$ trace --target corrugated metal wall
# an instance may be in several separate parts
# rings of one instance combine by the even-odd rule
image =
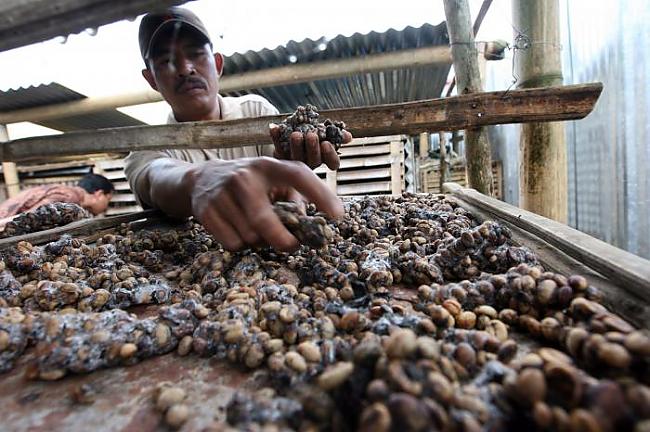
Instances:
[[[566,85],[599,81],[604,83],[604,90],[593,112],[585,119],[566,123],[569,181],[569,224],[577,229],[641,256],[650,258],[650,143],[650,19],[650,0],[560,0],[563,74]],[[504,177],[504,201],[518,205],[519,141],[520,125],[500,125],[489,129],[494,156],[503,161]],[[506,61],[488,63],[486,90],[504,90],[512,81],[511,65],[513,52],[509,50]]]
[[[648,170],[650,159],[650,31],[648,24],[650,17],[650,2],[642,0],[600,1],[586,1],[562,0],[563,73],[567,84],[602,81],[605,88],[594,111],[586,119],[567,123],[567,139],[569,170],[569,204],[570,224],[580,230],[644,257],[650,257],[650,174]]]

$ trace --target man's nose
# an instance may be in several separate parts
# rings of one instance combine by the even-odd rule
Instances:
[[[195,67],[193,63],[190,59],[183,55],[180,55],[176,57],[175,65],[178,76],[184,76],[191,75],[195,73]]]

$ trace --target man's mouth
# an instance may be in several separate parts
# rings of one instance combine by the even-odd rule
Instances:
[[[177,92],[180,93],[192,93],[196,91],[208,90],[207,89],[207,88],[204,83],[203,83],[199,81],[185,81],[177,88]]]

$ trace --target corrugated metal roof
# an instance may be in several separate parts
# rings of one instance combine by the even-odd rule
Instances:
[[[260,94],[268,99],[282,112],[292,112],[297,105],[309,102],[321,109],[342,108],[347,107],[396,103],[440,97],[450,69],[450,65],[438,66],[414,67],[355,75],[347,77],[266,88],[240,92],[230,92],[228,96],[236,96],[248,93]],[[265,49],[257,52],[249,51],[243,54],[236,53],[226,58],[223,74],[234,74],[294,64],[302,64],[416,48],[450,44],[445,22],[435,26],[426,24],[419,28],[407,27],[400,31],[392,29],[382,33],[374,32],[349,36],[340,35],[329,41],[322,38],[318,40],[305,39],[301,42],[292,41],[273,50]]]
[[[308,103],[316,105],[320,109],[326,109],[396,103],[440,97],[450,69],[450,65],[436,66],[419,66],[354,75],[331,79],[227,93],[230,97],[254,92],[264,96],[282,112],[292,112],[297,105]],[[272,50],[251,51],[241,54],[237,53],[225,58],[224,74],[235,74],[284,66],[291,64],[305,64],[416,48],[450,44],[445,22],[435,25],[426,24],[418,28],[408,26],[402,30],[391,29],[385,32],[356,33],[351,36],[340,35],[329,41],[323,38],[316,40],[306,39],[301,42],[291,41]],[[67,102],[82,99],[87,97],[57,83],[52,83],[0,92],[0,112]],[[106,110],[101,112],[39,122],[38,124],[65,132],[75,130],[140,125],[144,123],[116,110]]]
[[[87,97],[58,83],[51,83],[0,92],[0,112],[6,112],[16,110],[44,106],[83,99]],[[64,132],[85,129],[94,129],[114,127],[143,125],[144,123],[134,118],[115,110],[104,110],[95,113],[79,115],[63,118],[34,122],[40,125]]]

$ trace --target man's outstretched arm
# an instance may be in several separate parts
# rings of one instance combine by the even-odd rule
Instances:
[[[282,224],[272,208],[271,196],[275,200],[292,199],[300,195],[315,203],[318,208],[333,217],[341,217],[343,210],[341,202],[305,164],[263,157],[226,161],[216,160],[197,163],[190,163],[169,158],[154,159],[138,179],[137,190],[141,191],[140,198],[143,202],[161,210],[172,216],[183,217],[194,215],[216,239],[228,249],[236,250],[255,245],[268,244],[280,250],[292,250],[298,247],[298,241]]]

